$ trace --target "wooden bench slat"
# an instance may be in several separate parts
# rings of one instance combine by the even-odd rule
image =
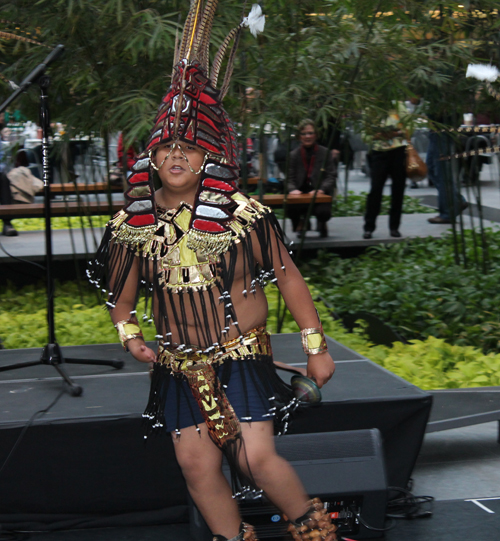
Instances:
[[[248,177],[247,180],[247,185],[258,185],[259,181],[259,177]],[[239,180],[239,186],[243,186],[243,180],[241,177]],[[263,180],[263,184],[266,184],[267,180]]]
[[[120,199],[112,202],[111,207],[107,201],[102,201],[80,202],[76,201],[62,202],[51,202],[51,215],[55,217],[80,215],[112,215],[119,211],[124,205],[124,200]],[[44,203],[35,203],[33,204],[24,204],[0,205],[0,218],[21,218],[44,217]],[[282,207],[285,196],[282,194],[264,194],[262,200],[262,204],[272,207]],[[303,194],[301,195],[287,195],[286,200],[287,204],[307,204],[312,200],[310,194]],[[320,194],[316,196],[316,203],[332,203],[332,197],[328,195]],[[253,199],[260,200],[259,195],[252,195]]]
[[[262,203],[271,207],[278,207],[283,205],[285,197],[287,204],[309,204],[312,198],[312,196],[308,194],[293,195],[275,194],[263,194]],[[332,203],[332,196],[324,194],[318,194],[315,199],[315,203]],[[260,201],[259,195],[251,195],[250,197],[259,201]]]
[[[94,201],[89,203],[80,203],[76,201],[66,202],[51,202],[51,215],[54,217],[82,215],[110,215],[119,211],[124,206],[124,201],[120,200],[112,203],[110,212],[110,207],[107,201],[98,202]],[[19,218],[25,218],[44,217],[44,203],[35,203],[33,204],[24,204],[0,205],[0,218],[8,218],[12,219]]]
[[[55,195],[62,194],[69,194],[80,193],[84,194],[93,193],[108,193],[108,182],[76,183],[68,182],[66,183],[55,183],[50,185],[50,192]],[[110,188],[112,192],[122,192],[124,188],[120,185],[112,184]]]

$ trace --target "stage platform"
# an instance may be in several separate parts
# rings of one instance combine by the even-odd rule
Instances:
[[[430,419],[426,429],[428,433],[485,423],[496,420],[498,424],[498,440],[500,444],[500,387],[481,387],[477,388],[447,389],[431,391],[433,398],[433,405]]]
[[[48,412],[37,416],[8,460],[2,472],[2,497],[0,501],[0,524],[23,525],[29,529],[51,529],[121,525],[142,525],[178,522],[186,519],[186,487],[174,458],[170,437],[151,437],[144,445],[141,417],[148,396],[149,378],[145,366],[136,362],[116,344],[62,348],[66,357],[122,359],[127,363],[122,370],[84,365],[67,365],[68,372],[84,390],[81,397],[71,397],[64,389],[62,381],[53,367],[44,365],[0,373],[0,467],[6,460],[22,430],[33,416],[59,398]],[[292,425],[293,433],[306,433],[378,428],[382,434],[389,486],[406,486],[420,449],[431,407],[431,396],[328,337],[329,349],[337,363],[336,376],[323,388],[323,403],[318,407],[304,408]],[[291,364],[306,365],[298,334],[273,335],[272,342],[276,360]],[[40,350],[0,350],[0,366],[37,359]],[[282,378],[289,380],[291,374],[281,371]]]
[[[455,541],[459,539],[469,539],[473,541],[493,541],[497,539],[500,528],[500,498],[495,499],[474,501],[464,500],[455,500],[435,502],[432,507],[433,516],[425,519],[409,520],[398,520],[394,522],[394,528],[385,533],[384,537],[385,541]],[[189,524],[179,524],[137,527],[121,527],[101,529],[67,531],[33,534],[28,538],[40,541],[193,541],[189,531]],[[391,525],[388,520],[387,526]]]
[[[320,238],[315,229],[315,218],[311,218],[311,231],[306,232],[303,250],[334,249],[361,249],[382,244],[391,244],[401,242],[406,238],[430,237],[440,237],[451,229],[450,225],[429,224],[427,220],[432,214],[409,214],[404,216],[401,228],[402,238],[395,238],[390,236],[388,226],[388,216],[379,216],[377,229],[374,233],[372,239],[362,239],[363,218],[359,216],[351,217],[335,217],[329,220],[327,226],[329,234],[327,238]],[[61,261],[76,259],[89,259],[97,249],[102,233],[102,229],[89,230],[75,229],[71,230],[53,230],[53,252],[54,260]],[[1,241],[6,251],[13,256],[31,261],[43,261],[45,257],[44,233],[40,231],[21,231],[17,237],[2,237]],[[291,231],[291,223],[288,219],[285,229],[286,235],[296,248],[300,243],[300,237]],[[10,257],[4,252],[0,250],[0,264],[15,264],[16,260]],[[472,223],[467,215],[464,224],[465,229],[480,225],[477,218],[472,218]],[[498,227],[498,223],[491,221],[485,220],[484,227]]]

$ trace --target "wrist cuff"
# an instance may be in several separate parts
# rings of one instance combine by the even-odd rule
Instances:
[[[117,329],[118,335],[123,347],[124,347],[125,351],[129,352],[127,345],[129,340],[136,338],[141,338],[144,340],[143,334],[137,322],[133,322],[129,319],[120,321],[115,324],[115,328]]]
[[[328,350],[325,337],[323,331],[321,324],[319,328],[310,328],[302,329],[301,332],[302,344],[304,351],[307,355],[314,354],[322,353]]]

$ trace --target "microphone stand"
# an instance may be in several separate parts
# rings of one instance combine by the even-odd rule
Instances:
[[[0,371],[4,371],[44,364],[53,366],[64,380],[72,397],[80,396],[83,391],[82,387],[74,383],[65,371],[64,363],[109,366],[119,369],[124,366],[124,362],[120,360],[97,360],[64,358],[60,346],[56,341],[55,332],[54,307],[54,288],[53,265],[51,221],[50,174],[49,159],[49,140],[50,120],[47,91],[50,84],[50,78],[44,74],[46,67],[63,53],[64,45],[58,45],[40,65],[32,71],[30,75],[24,79],[20,86],[9,99],[0,106],[0,113],[22,92],[36,81],[40,89],[40,122],[42,130],[42,156],[44,191],[44,204],[46,259],[47,316],[48,330],[48,342],[44,347],[39,360],[0,367]]]

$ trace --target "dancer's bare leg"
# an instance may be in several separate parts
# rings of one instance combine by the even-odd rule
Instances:
[[[194,426],[182,429],[180,439],[172,435],[177,459],[182,470],[190,494],[212,533],[222,535],[229,539],[237,535],[240,530],[241,519],[236,501],[232,497],[231,488],[221,470],[222,458],[222,453],[210,439],[206,425],[200,425],[200,434]]]
[[[201,425],[199,434],[194,426],[182,429],[180,438],[173,437],[176,456],[184,475],[190,494],[213,534],[222,534],[229,539],[238,535],[241,521],[236,501],[232,497],[231,489],[221,470],[222,454],[209,437],[206,425]],[[292,520],[302,516],[308,511],[308,497],[299,479],[291,465],[276,453],[274,444],[273,425],[271,421],[250,423],[241,423],[246,453],[240,454],[242,470],[246,470],[246,459],[256,483],[271,501]]]
[[[293,468],[286,460],[276,454],[274,442],[273,427],[272,421],[241,423],[242,432],[245,443],[246,454],[252,475],[258,487],[262,489],[270,500],[283,512],[287,515],[289,519],[294,520],[304,515],[308,510],[307,503],[309,499],[303,487],[301,482]],[[240,459],[242,469],[246,471],[245,457],[243,452]]]

